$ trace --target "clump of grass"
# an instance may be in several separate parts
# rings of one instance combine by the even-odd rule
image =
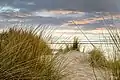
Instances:
[[[63,70],[62,61],[60,60],[58,60],[58,56],[56,56],[52,55],[52,52],[50,48],[44,40],[41,35],[42,35],[42,33],[39,35],[38,36],[36,30],[26,30],[14,28],[10,28],[9,30],[4,32],[0,33],[0,79],[3,80],[25,80],[60,80],[64,75],[62,74]]]
[[[29,30],[31,31],[21,29],[11,28],[10,27],[9,31],[8,31],[1,33],[1,51],[3,51],[7,49],[8,48],[12,48],[10,47],[16,46],[14,49],[14,50],[19,48],[22,49],[23,49],[28,46],[28,49],[26,51],[28,50],[29,51],[34,51],[32,52],[31,52],[32,54],[35,50],[37,52],[41,52],[41,55],[44,51],[44,54],[51,54],[51,52],[52,52],[50,48],[47,44],[43,39],[41,36],[41,33],[38,37],[37,33],[33,32],[35,31]],[[34,55],[39,55],[37,53]],[[29,49],[34,49],[32,50]],[[20,48],[19,46],[20,44]]]
[[[72,50],[73,50],[71,45],[67,44],[65,44],[65,49],[63,49],[63,53],[66,53]]]
[[[75,37],[74,38],[72,45],[71,44],[67,44],[66,42],[65,47],[65,49],[61,49],[59,50],[63,51],[63,53],[66,53],[73,50],[80,51],[79,48],[80,48],[78,39],[79,38]]]
[[[108,65],[108,70],[111,71],[112,77],[113,80],[120,80],[120,60],[110,60],[108,63],[109,67]]]
[[[106,68],[101,70],[100,68],[98,71],[96,69],[96,72],[101,72],[100,73],[102,72],[104,76],[103,75],[104,79],[105,80],[120,80],[120,30],[116,25],[114,22],[114,15],[113,17],[111,13],[103,13],[101,14],[105,25],[106,25],[106,32],[108,32],[109,36],[108,38],[108,35],[106,36],[107,35],[103,33],[104,40],[106,41],[107,45],[106,47],[110,45],[110,46],[112,45],[113,51],[112,56],[112,60],[110,59],[109,61],[108,58],[106,59],[100,50],[95,48],[95,49],[90,52],[89,61],[94,70],[93,71],[95,74],[95,69],[93,68],[98,67],[96,68],[103,67],[101,68],[105,67]],[[92,43],[91,43],[89,39],[81,29],[79,27],[79,29],[86,38],[90,43],[94,48],[96,46]],[[113,24],[109,23],[109,21],[108,21],[104,18],[104,14],[105,16],[106,14],[110,17],[111,17],[110,21],[113,22]],[[111,58],[111,56],[108,51],[109,56],[108,54],[109,58]],[[95,76],[96,80],[98,80],[97,77],[96,73]],[[76,26],[80,26],[76,24],[75,24],[73,20],[73,22]],[[108,73],[106,75],[106,69]],[[105,73],[105,74],[103,73],[104,71]],[[112,42],[113,44],[111,44]]]
[[[79,51],[79,42],[77,37],[74,37],[74,39],[72,49],[75,50]]]
[[[99,51],[95,51],[97,50],[92,51],[92,54],[94,51],[94,54],[92,55],[93,58],[93,55],[94,55],[94,59],[92,58],[94,60],[90,61],[90,63],[91,61],[93,65],[91,66],[94,67],[94,63],[95,61],[95,65],[99,66],[100,68],[101,66],[106,68],[103,70],[98,71],[101,72],[106,72],[107,70],[108,73],[104,75],[109,77],[105,78],[105,80],[107,79],[110,80],[120,80],[120,34],[118,33],[120,33],[118,29],[114,27],[108,27],[107,30],[109,34],[110,38],[109,36],[109,40],[108,40],[105,38],[106,41],[108,41],[108,45],[107,43],[108,47],[110,45],[109,42],[111,42],[114,44],[111,44],[113,49],[112,56],[111,55],[107,55],[111,58],[107,60],[103,57],[103,54]],[[91,57],[91,55],[89,56]]]
[[[88,53],[89,55],[88,61],[90,62],[90,66],[97,68],[97,67],[104,68],[106,67],[106,61],[107,61],[104,55],[103,56],[103,52],[98,49],[94,48],[96,49],[94,49]]]
[[[119,35],[120,31],[115,27],[108,27],[107,30],[110,36],[110,41],[108,42],[113,42],[112,46],[113,48],[112,60],[109,60],[108,63],[109,67],[108,65],[108,70],[110,70],[112,75],[112,80],[120,80],[120,33]],[[109,44],[108,43],[108,45],[109,45]]]

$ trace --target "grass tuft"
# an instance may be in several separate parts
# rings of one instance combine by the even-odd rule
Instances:
[[[8,29],[10,30],[0,33],[0,80],[20,80],[55,80],[59,80],[63,77],[66,76],[62,74],[64,67],[62,64],[62,61],[57,57],[59,56],[52,55],[52,52],[50,48],[44,40],[41,35],[37,35],[35,31],[33,30],[28,30],[13,28]]]
[[[89,52],[89,56],[88,60],[91,66],[97,68],[97,67],[104,68],[106,67],[106,61],[107,61],[104,55],[103,56],[103,52],[98,49],[93,49],[93,50]]]
[[[111,58],[107,60],[104,56],[102,52],[100,50],[96,49],[92,50],[89,54],[90,54],[90,60],[89,60],[92,65],[92,67],[96,67],[97,65],[97,68],[102,68],[100,67],[104,68],[104,70],[100,70],[97,72],[101,72],[105,73],[106,71],[109,73],[105,74],[102,74],[108,77],[104,79],[107,80],[105,79],[110,80],[120,80],[120,36],[119,32],[120,32],[117,28],[113,27],[115,28],[109,27],[107,29],[108,32],[110,37],[108,38],[111,40],[108,40],[105,38],[106,41],[114,43],[112,44],[108,44],[110,43],[106,44],[109,45],[107,46],[112,45],[112,51],[113,49],[112,56],[110,55],[107,56]]]
[[[74,39],[72,45],[66,43],[65,45],[65,49],[60,49],[60,51],[63,51],[61,52],[66,53],[73,50],[80,51],[79,49],[80,49],[79,41],[77,37],[74,37]]]

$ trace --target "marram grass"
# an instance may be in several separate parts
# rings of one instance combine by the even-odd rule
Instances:
[[[88,60],[90,64],[90,66],[97,68],[97,67],[104,68],[107,66],[107,64],[106,66],[107,61],[105,57],[103,52],[101,51],[99,51],[101,50],[96,48],[94,49],[88,53],[89,55]]]
[[[62,62],[61,60],[57,60],[59,59],[58,56],[52,55],[52,52],[50,48],[47,44],[43,39],[41,35],[42,34],[38,35],[34,32],[36,31],[31,30],[27,30],[12,28],[8,29],[10,30],[0,33],[0,80],[60,80],[64,76],[66,75],[62,74],[64,66],[62,66]]]
[[[120,30],[119,30],[115,28],[108,27],[107,31],[108,31],[110,38],[109,36],[110,40],[106,40],[106,41],[114,43],[112,45],[113,50],[112,54],[112,58],[111,55],[109,55],[107,56],[111,58],[110,59],[106,59],[103,54],[105,53],[102,53],[99,49],[95,49],[90,52],[89,61],[93,68],[97,66],[97,68],[103,68],[105,69],[100,69],[96,72],[102,72],[102,75],[103,73],[105,79],[103,80],[120,80],[120,33],[119,35],[120,31]],[[108,43],[107,45],[109,46],[110,44]],[[97,78],[95,79],[97,80]]]
[[[61,47],[58,53],[62,53],[60,52],[65,53],[66,53],[73,50],[80,51],[80,46],[79,41],[77,37],[74,37],[72,44],[68,44],[68,43],[65,44],[65,48],[63,50]]]

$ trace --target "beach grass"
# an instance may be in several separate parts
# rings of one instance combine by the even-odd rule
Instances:
[[[113,59],[108,62],[109,64],[107,65],[109,65],[108,69],[111,71],[113,80],[120,80],[120,36],[119,31],[120,33],[119,29],[115,28],[117,27],[111,28],[113,27],[108,27],[108,29],[107,29],[111,39],[113,43],[113,56],[112,57]]]
[[[94,49],[88,53],[89,55],[88,60],[90,64],[90,66],[97,68],[98,67],[104,68],[108,65],[106,65],[107,59],[105,57],[103,52],[99,49],[96,48]]]
[[[105,53],[101,52],[100,49],[94,49],[94,50],[92,50],[89,54],[91,55],[89,55],[89,62],[90,62],[90,64],[92,64],[93,69],[95,67],[96,68],[97,65],[97,68],[102,68],[98,70],[97,72],[102,72],[103,75],[106,75],[104,77],[107,77],[107,78],[104,78],[105,80],[120,80],[120,34],[119,34],[119,30],[115,28],[108,27],[107,30],[110,36],[109,38],[110,40],[108,40],[108,42],[113,42],[112,47],[113,49],[112,55],[108,55],[109,56],[109,58],[106,58],[104,55]],[[95,75],[96,76],[96,80],[97,80],[97,76],[99,76],[98,74],[97,76]],[[107,44],[109,46],[109,43]],[[103,74],[103,73],[106,73],[106,74]],[[109,53],[106,53],[109,54]],[[107,70],[107,73],[106,73]],[[106,39],[106,38],[105,38]],[[107,41],[107,40],[106,41]]]
[[[63,74],[65,67],[61,64],[64,64],[64,59],[60,59],[58,55],[54,55],[53,56],[52,51],[50,48],[47,44],[47,42],[43,39],[42,34],[41,32],[38,36],[38,34],[36,34],[36,29],[32,30],[30,30],[19,28],[11,28],[6,31],[0,33],[0,80],[61,80],[67,74]]]
[[[72,40],[72,44],[65,43],[65,48],[63,50],[62,47],[59,51],[59,52],[66,53],[73,50],[78,51],[80,51],[80,46],[79,41],[77,37],[74,37],[73,42]]]

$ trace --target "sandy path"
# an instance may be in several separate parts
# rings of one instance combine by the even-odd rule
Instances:
[[[66,72],[72,73],[70,75],[63,79],[64,80],[95,80],[95,79],[94,75],[93,70],[89,65],[89,64],[86,59],[87,59],[87,55],[84,54],[76,51],[70,51],[70,52],[64,55],[62,55],[66,58],[69,58],[64,62],[68,63],[69,61],[69,64],[66,68]],[[95,73],[98,75],[99,75],[98,80],[104,80],[103,77],[104,75],[99,73]],[[102,77],[100,77],[101,75]]]

